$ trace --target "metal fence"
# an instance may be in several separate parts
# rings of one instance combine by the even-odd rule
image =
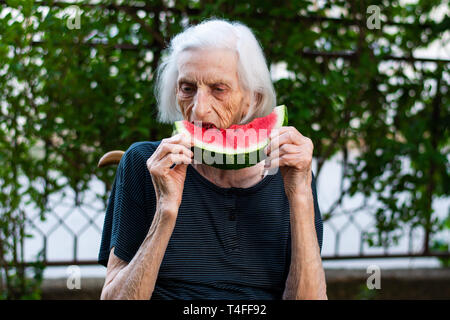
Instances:
[[[81,265],[98,265],[97,258],[107,203],[100,197],[101,181],[94,182],[91,190],[79,195],[80,199],[75,199],[75,195],[68,188],[60,193],[52,195],[49,200],[50,211],[45,215],[47,219],[41,220],[39,212],[33,212],[33,208],[23,208],[27,214],[26,232],[34,236],[25,240],[25,248],[27,264],[31,263],[39,252],[46,266]],[[324,221],[324,237],[322,251],[322,260],[356,259],[373,258],[450,257],[450,252],[424,252],[424,232],[420,228],[405,230],[399,245],[381,248],[368,246],[365,236],[368,230],[373,229],[375,219],[362,208],[354,210],[339,209],[332,216]],[[321,205],[319,192],[319,207]],[[70,194],[64,196],[64,192]]]

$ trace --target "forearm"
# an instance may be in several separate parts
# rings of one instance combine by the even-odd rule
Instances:
[[[152,224],[146,237],[132,260],[122,269],[117,274],[110,283],[106,284],[102,292],[102,299],[119,299],[123,300],[128,299],[150,299],[154,289],[160,266],[175,225],[176,215],[163,214],[161,210],[157,208]]]
[[[314,220],[314,205],[311,187],[307,187],[304,192],[298,194],[290,199],[291,215],[290,213],[291,231],[291,261],[289,273],[287,278],[285,290],[283,294],[283,299],[327,299],[325,275],[322,264]]]

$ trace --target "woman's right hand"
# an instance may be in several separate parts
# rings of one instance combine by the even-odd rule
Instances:
[[[157,204],[162,212],[168,213],[176,218],[181,202],[185,179],[186,175],[187,165],[192,163],[193,155],[191,148],[193,144],[190,138],[185,135],[180,133],[169,138],[163,139],[158,147],[152,155],[147,161],[146,165],[150,173],[156,194]]]

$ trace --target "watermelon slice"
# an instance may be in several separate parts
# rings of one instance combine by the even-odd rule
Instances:
[[[221,169],[229,170],[232,169],[239,169],[252,166],[265,159],[264,149],[268,144],[271,131],[282,126],[287,125],[287,111],[286,106],[282,105],[275,108],[272,113],[264,117],[254,119],[250,123],[242,125],[233,125],[226,129],[220,129],[209,123],[182,121],[175,122],[174,127],[174,134],[183,132],[188,134],[194,141],[193,151],[194,153],[194,160],[198,163],[203,163]]]

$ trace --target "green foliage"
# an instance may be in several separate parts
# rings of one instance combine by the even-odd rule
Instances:
[[[431,249],[438,252],[442,252],[447,253],[450,249],[450,244],[447,238],[442,237],[440,238],[433,239]],[[439,231],[443,231],[444,229],[447,233],[447,237],[449,233],[450,235],[450,210],[449,213],[446,218],[441,221],[437,224],[439,228]],[[450,268],[450,258],[442,257],[444,258],[439,258],[442,267],[449,268]]]
[[[359,286],[359,290],[357,294],[355,295],[354,300],[376,300],[379,296],[379,289],[369,289],[367,286],[367,284],[363,284]]]
[[[269,64],[285,63],[290,76],[275,80],[278,103],[288,105],[291,123],[314,141],[314,156],[318,159],[317,177],[326,161],[340,151],[347,156],[353,146],[361,151],[354,162],[345,157],[343,177],[350,179],[349,187],[342,190],[342,195],[364,194],[368,198],[373,194],[384,206],[366,210],[376,216],[376,227],[366,233],[368,243],[375,246],[388,246],[396,241],[405,228],[424,228],[428,241],[440,228],[432,207],[433,199],[449,195],[448,160],[449,141],[448,128],[449,118],[448,63],[399,62],[386,64],[389,55],[410,56],[413,49],[428,46],[449,28],[450,18],[448,14],[439,24],[429,15],[441,2],[436,0],[401,6],[399,1],[326,1],[321,8],[309,0],[291,1],[283,5],[270,1],[191,1],[151,1],[145,10],[126,9],[134,0],[118,6],[115,1],[103,1],[96,7],[79,5],[82,11],[80,29],[68,29],[67,24],[68,14],[62,6],[44,7],[36,0],[9,1],[1,7],[0,24],[0,226],[0,255],[4,284],[22,289],[21,294],[5,293],[3,297],[34,297],[26,293],[25,272],[17,264],[23,257],[21,241],[25,236],[23,204],[35,204],[44,220],[49,195],[59,191],[68,183],[77,196],[88,189],[88,182],[95,176],[103,182],[109,192],[116,168],[96,169],[97,162],[105,152],[117,149],[126,150],[134,141],[158,140],[171,135],[171,126],[157,123],[155,101],[153,93],[154,74],[167,41],[188,23],[195,23],[212,16],[242,21],[254,31],[263,47]],[[366,5],[379,5],[382,15],[382,29],[368,30],[365,25]],[[311,19],[304,17],[326,16],[331,7],[341,10],[344,21]],[[350,52],[354,54],[339,57],[314,55],[315,50],[327,53]],[[55,174],[67,178],[67,183],[56,179]],[[107,202],[106,192],[97,196]],[[325,218],[333,216],[331,211],[323,213]],[[386,21],[400,22],[388,27]],[[12,278],[22,279],[17,285]]]

